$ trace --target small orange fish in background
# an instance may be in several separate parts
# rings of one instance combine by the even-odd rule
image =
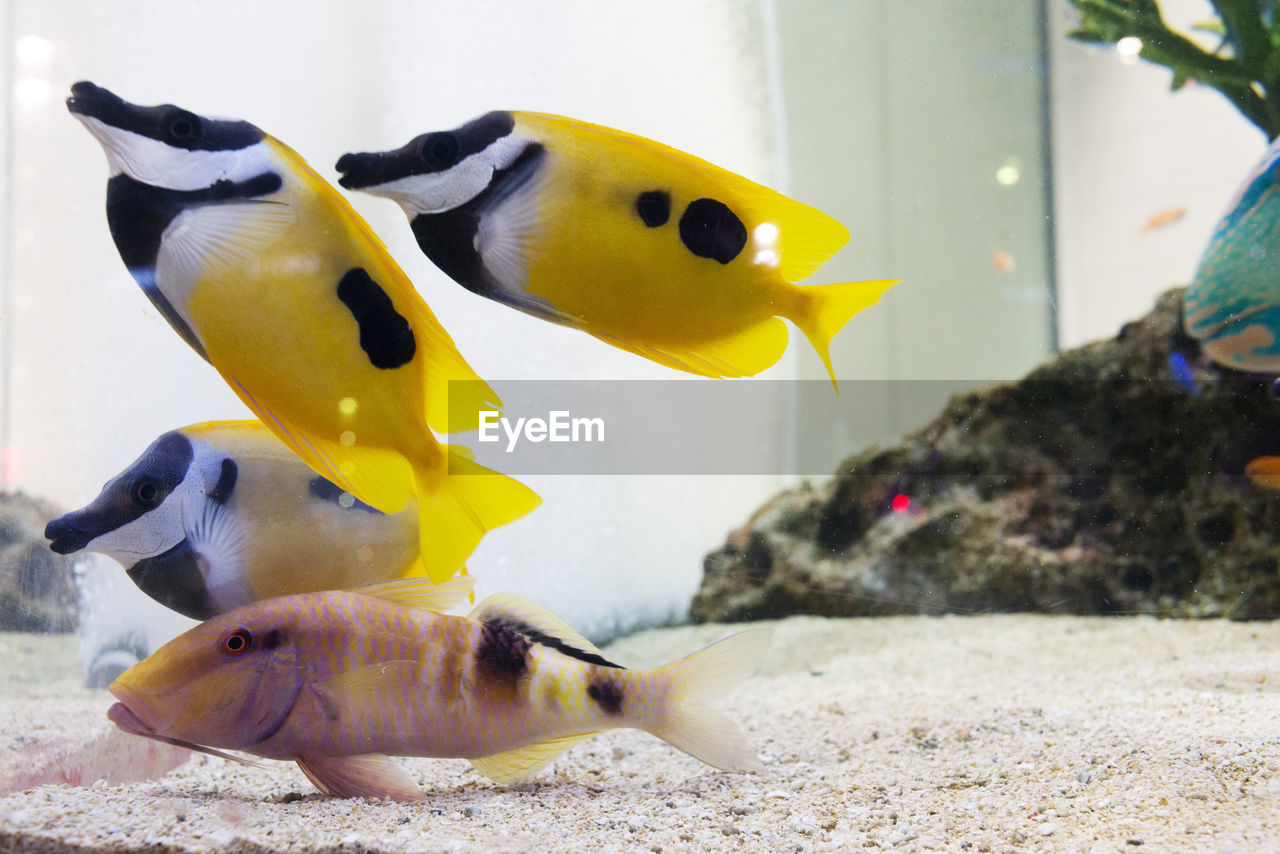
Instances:
[[[1141,234],[1145,235],[1157,230],[1168,226],[1182,219],[1188,213],[1188,208],[1184,206],[1177,206],[1167,208],[1157,212],[1148,219],[1139,230]]]
[[[1280,490],[1280,457],[1274,456],[1263,456],[1252,460],[1245,468],[1244,473],[1252,482],[1262,487],[1274,490]]]
[[[996,272],[1005,273],[1013,272],[1016,268],[1016,260],[1012,254],[1003,250],[995,250],[993,253],[993,267]]]
[[[440,614],[471,592],[471,579],[457,578],[438,586],[416,579],[399,579],[344,591],[301,594],[259,601],[201,623],[124,673],[108,688],[118,701],[108,710],[108,718],[126,732],[232,759],[218,748],[295,762],[320,791],[333,796],[417,800],[421,789],[389,755],[468,758],[482,774],[504,784],[530,776],[579,740],[608,728],[640,728],[721,769],[749,769],[759,764],[739,727],[711,705],[752,673],[768,642],[767,630],[742,631],[671,664],[647,670],[628,670],[605,659],[597,648],[547,611],[509,594],[488,597],[467,618]]]

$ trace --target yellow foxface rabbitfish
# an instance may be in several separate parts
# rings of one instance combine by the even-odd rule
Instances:
[[[758,764],[740,729],[712,705],[751,673],[769,640],[765,630],[736,634],[684,659],[650,670],[629,670],[605,659],[599,650],[547,612],[511,595],[490,596],[467,617],[439,614],[470,591],[469,578],[456,578],[438,586],[407,578],[344,591],[301,594],[262,601],[211,619],[178,637],[124,673],[108,688],[117,700],[107,717],[128,732],[221,755],[229,748],[272,759],[293,760],[322,792],[339,797],[386,797],[411,801],[422,792],[390,756],[463,757],[490,778],[506,783],[528,777],[580,739],[609,728],[638,727],[719,769],[746,769]]]
[[[836,382],[829,355],[830,340],[857,312],[874,304],[894,281],[873,281],[802,287],[793,284],[811,275],[849,240],[846,228],[826,214],[683,152],[638,136],[558,116],[496,110],[453,130],[423,134],[395,151],[344,155],[337,163],[342,186],[388,197],[403,206],[422,252],[465,288],[549,321],[576,328],[669,367],[716,378],[754,375],[777,362],[787,345],[786,317],[806,334]]]
[[[83,550],[103,553],[120,562],[136,585],[153,599],[199,621],[262,599],[289,594],[342,588],[421,572],[416,501],[397,514],[383,514],[314,472],[256,420],[197,424],[165,433],[156,440],[87,506],[49,521],[45,531],[52,550],[63,555]]]
[[[1218,225],[1184,298],[1184,325],[1188,334],[1200,340],[1203,351],[1219,364],[1234,369],[1267,373],[1280,373],[1280,182],[1280,140],[1272,144],[1247,178]]]
[[[442,580],[458,569],[487,530],[518,518],[537,505],[537,497],[525,487],[441,446],[431,433],[475,428],[480,411],[497,399],[473,371],[377,237],[340,194],[285,145],[248,122],[204,117],[174,106],[138,107],[89,82],[75,83],[67,107],[101,143],[108,158],[107,218],[113,239],[130,273],[182,338],[215,367],[232,388],[275,435],[323,477],[383,512],[400,512],[417,491],[424,566],[433,579]]]

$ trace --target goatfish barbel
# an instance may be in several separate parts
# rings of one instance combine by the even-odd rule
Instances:
[[[766,629],[738,633],[671,664],[648,670],[629,670],[607,660],[598,649],[547,611],[508,594],[489,597],[467,617],[440,614],[470,592],[470,579],[463,576],[437,586],[405,578],[358,588],[274,598],[237,609],[191,629],[121,675],[109,688],[118,701],[107,711],[110,720],[127,732],[233,759],[222,750],[235,750],[270,759],[293,760],[320,791],[333,796],[416,800],[423,793],[391,755],[468,758],[481,773],[503,784],[527,778],[578,741],[607,728],[631,727],[643,730],[720,769],[751,769],[759,764],[740,729],[712,704],[752,673],[769,640]]]
[[[363,583],[422,573],[416,502],[396,514],[385,514],[361,502],[308,467],[257,420],[194,424],[161,435],[87,506],[51,520],[44,531],[54,553],[67,554],[85,550],[106,554],[121,564],[135,584],[151,598],[192,619],[203,620],[258,600],[289,594],[352,587]]]
[[[104,148],[108,161],[107,220],[114,242],[131,275],[181,337],[214,368],[272,433],[323,477],[384,513],[401,511],[417,493],[422,563],[431,579],[441,582],[459,568],[487,531],[523,516],[539,504],[533,491],[439,444],[432,433],[475,429],[481,410],[496,409],[497,396],[473,371],[386,248],[346,200],[293,150],[247,121],[205,117],[173,105],[137,106],[90,82],[74,83],[67,106]]]
[[[787,346],[786,317],[804,331],[836,385],[828,345],[854,314],[876,303],[894,279],[798,287],[794,283],[810,276],[850,239],[847,228],[826,214],[698,158],[643,137],[555,115],[496,110],[452,130],[425,133],[396,150],[345,154],[337,163],[341,186],[391,198],[403,207],[422,252],[441,270],[470,291],[549,321],[588,332],[603,341],[672,368],[715,378],[754,375],[778,362]]]

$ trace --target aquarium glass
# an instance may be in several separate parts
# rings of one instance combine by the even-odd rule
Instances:
[[[113,241],[105,205],[110,170],[101,146],[65,105],[73,83],[91,81],[138,105],[175,104],[201,115],[247,120],[284,143],[333,184],[344,153],[385,151],[496,110],[531,110],[628,131],[707,161],[824,212],[848,228],[850,240],[803,285],[898,280],[835,334],[829,352],[839,391],[798,323],[787,322],[788,344],[742,379],[717,379],[671,368],[671,361],[718,365],[732,349],[683,356],[673,331],[749,313],[744,289],[699,315],[680,301],[702,299],[700,288],[676,289],[677,268],[629,261],[619,280],[636,282],[616,322],[649,323],[651,340],[571,329],[577,314],[519,311],[456,283],[433,260],[480,259],[484,234],[429,259],[399,205],[365,192],[337,190],[384,245],[466,360],[530,430],[455,435],[464,468],[478,462],[516,477],[542,497],[538,510],[489,532],[466,561],[478,601],[499,591],[524,595],[598,643],[657,627],[725,617],[711,599],[729,602],[780,566],[756,525],[778,524],[778,539],[818,531],[812,572],[731,616],[764,620],[787,615],[868,529],[893,542],[951,477],[947,455],[987,400],[964,396],[1019,379],[1073,347],[1114,339],[1171,287],[1189,283],[1220,216],[1267,141],[1220,93],[1195,82],[1171,92],[1169,73],[1132,46],[1072,40],[1080,16],[1068,0],[708,0],[476,2],[221,0],[7,0],[0,9],[0,517],[0,647],[7,677],[0,715],[39,716],[69,697],[90,711],[29,736],[61,744],[67,727],[102,728],[106,681],[194,623],[142,593],[116,561],[82,550],[54,555],[44,534],[48,520],[85,506],[166,430],[254,415],[140,289]],[[681,230],[690,218],[718,232],[705,252],[680,238],[702,260],[736,239],[730,222],[671,196],[664,184],[639,211],[637,233]],[[987,606],[927,580],[861,610],[868,615],[1018,611],[1018,599]],[[1150,379],[1184,385],[1148,418],[1172,429],[1205,387],[1208,362],[1155,355]],[[1025,471],[973,471],[954,514],[936,524],[941,539],[968,525],[1006,524],[976,509]],[[629,241],[587,207],[565,207],[582,218],[545,251],[552,265]],[[1089,441],[1088,387],[1073,380],[1038,393]],[[1123,582],[1139,595],[1183,578],[1185,564],[1140,559]],[[364,289],[338,292],[369,335],[383,334],[379,285]],[[1223,467],[1241,485],[1248,460],[1265,452],[1266,421],[1256,421]],[[1031,489],[1010,501],[1033,541],[1061,507],[1037,502]],[[1202,541],[1228,542],[1247,523],[1225,514],[1186,522]],[[1042,427],[1030,415],[998,436],[973,434],[995,458]],[[1067,462],[1069,500],[1089,502],[1107,473]],[[1213,15],[1208,3],[1165,0],[1166,19],[1186,28]],[[1056,613],[1188,614],[1170,605],[1061,607]],[[600,278],[555,274],[591,307]],[[1165,463],[1154,475],[1195,480],[1195,464]],[[168,552],[165,566],[207,570],[207,561]],[[752,322],[789,311],[775,291]],[[299,376],[336,370],[326,358],[291,367]],[[830,488],[831,502],[789,514],[805,497]],[[212,211],[235,189],[225,179],[202,204]],[[315,481],[290,493],[302,503],[325,500]],[[846,616],[836,600],[799,609],[821,616]],[[475,390],[460,382],[449,390],[452,412]],[[249,320],[265,310],[250,297],[234,308]],[[930,549],[890,557],[928,567]],[[330,497],[350,513],[355,497],[338,486]],[[704,578],[727,566],[723,588],[704,588]],[[1145,437],[1115,453],[1142,459]],[[1087,459],[1067,436],[1060,458]],[[282,318],[281,337],[303,331],[314,329]],[[741,231],[767,254],[768,234]],[[1148,521],[1173,511],[1153,498]],[[950,405],[955,425],[933,422]],[[1201,30],[1210,47],[1227,35]]]

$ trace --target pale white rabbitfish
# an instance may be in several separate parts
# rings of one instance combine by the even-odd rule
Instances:
[[[1280,185],[1280,140],[1276,141],[1250,173],[1218,225],[1184,298],[1184,325],[1188,334],[1200,340],[1203,351],[1214,361],[1229,368],[1266,373],[1280,373]]]
[[[113,239],[130,273],[177,332],[222,375],[234,391],[279,439],[323,477],[383,512],[399,512],[417,494],[424,566],[434,581],[456,572],[487,530],[521,517],[537,505],[537,496],[518,482],[493,473],[436,441],[432,433],[474,429],[480,410],[497,408],[497,397],[474,372],[378,238],[338,192],[284,144],[245,121],[204,117],[173,105],[138,107],[89,82],[75,83],[67,106],[103,146],[108,160],[107,217]]]
[[[494,111],[452,130],[422,134],[395,151],[346,154],[337,162],[341,186],[391,198],[403,207],[421,249],[441,270],[469,290],[541,318],[587,332],[608,343],[673,368],[715,378],[753,375],[778,362],[787,346],[786,317],[810,339],[835,383],[829,343],[856,313],[876,303],[894,281],[884,280],[801,287],[793,284],[810,276],[850,239],[846,228],[824,213],[693,156],[645,138],[563,117],[530,112]]]
[[[49,521],[45,531],[52,550],[63,555],[83,550],[104,553],[120,563],[137,586],[153,599],[193,619],[202,620],[259,600],[289,594],[350,587],[369,582],[422,573],[416,501],[396,514],[385,514],[360,501],[308,467],[256,420],[199,423],[162,434],[87,506]]]
[[[262,601],[216,617],[181,635],[126,672],[108,688],[117,699],[107,716],[124,731],[218,755],[232,749],[271,759],[293,760],[322,793],[343,797],[419,798],[421,789],[390,756],[462,757],[495,781],[510,783],[530,776],[576,742],[604,729],[638,727],[719,769],[749,769],[759,764],[739,727],[712,705],[751,674],[769,641],[767,629],[738,633],[674,663],[648,670],[624,669],[547,611],[508,594],[487,598],[467,617],[440,614],[470,592],[470,578],[460,577],[438,586],[407,578],[344,591],[301,594]]]

